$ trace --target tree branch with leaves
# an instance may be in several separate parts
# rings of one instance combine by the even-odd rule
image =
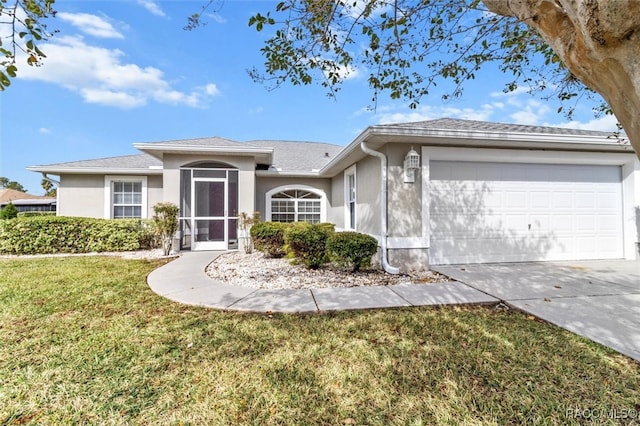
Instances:
[[[39,43],[50,38],[54,33],[47,31],[46,18],[55,16],[56,12],[52,8],[55,0],[0,0],[0,90],[4,90],[11,85],[11,79],[17,77],[18,67],[18,58],[23,57],[28,66],[40,66],[46,55],[38,48]]]
[[[461,96],[466,82],[475,79],[483,68],[492,65],[509,78],[503,89],[506,93],[522,87],[544,99],[556,98],[561,104],[558,110],[571,118],[576,106],[585,99],[594,102],[594,115],[615,113],[626,131],[636,152],[640,152],[640,77],[639,73],[640,2],[633,0],[608,1],[586,0],[578,2],[569,0],[423,0],[418,2],[410,0],[283,0],[272,10],[252,16],[248,23],[258,31],[269,31],[270,35],[262,49],[265,60],[263,69],[253,68],[249,72],[252,78],[272,89],[284,84],[303,85],[319,82],[334,97],[352,69],[367,73],[374,108],[383,92],[393,99],[406,99],[412,109],[442,81],[451,80],[453,88],[442,95],[445,100]],[[204,7],[217,3],[211,0]]]

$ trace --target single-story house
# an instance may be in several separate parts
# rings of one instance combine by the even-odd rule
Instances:
[[[639,239],[640,161],[630,146],[604,132],[462,120],[445,118],[430,121],[370,126],[345,147],[325,143],[257,140],[242,143],[218,137],[133,144],[142,154],[29,167],[32,171],[59,176],[58,215],[115,218],[151,218],[156,202],[171,202],[180,206],[180,248],[184,250],[226,250],[238,248],[238,214],[259,211],[264,219],[274,221],[333,222],[339,230],[356,230],[378,238],[382,265],[389,271],[426,268],[431,264],[593,259],[636,259]]]
[[[4,188],[0,190],[0,209],[2,209],[9,204],[13,204],[19,212],[30,212],[34,211],[41,212],[56,212],[56,198],[44,196],[39,196],[16,190],[9,188]]]

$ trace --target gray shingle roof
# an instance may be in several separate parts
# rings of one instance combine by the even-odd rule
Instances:
[[[231,153],[234,149],[253,148],[273,149],[273,159],[269,169],[285,173],[300,173],[318,171],[334,159],[344,147],[328,143],[312,142],[260,140],[245,142],[239,142],[219,137],[167,141],[141,144],[148,146],[158,145],[159,150],[166,146],[185,147],[203,147],[228,148]],[[608,137],[612,134],[607,132],[551,127],[477,121],[446,118],[407,123],[399,123],[373,126],[391,131],[395,129],[410,129],[494,132],[559,135]],[[67,170],[76,168],[115,169],[139,169],[162,168],[162,161],[146,153],[131,155],[61,163],[44,166],[50,170],[58,168]]]
[[[67,162],[47,165],[47,167],[74,168],[107,168],[130,169],[146,169],[152,167],[162,167],[162,162],[151,155],[145,154],[139,154],[133,155],[111,157],[96,159]]]
[[[326,143],[313,142],[279,141],[264,140],[262,141],[250,141],[248,144],[259,147],[274,149],[272,169],[279,170],[283,172],[306,172],[317,171],[334,158],[334,156],[344,147]]]
[[[179,140],[158,143],[163,145],[184,146],[221,147],[238,148],[246,147],[265,148],[273,148],[273,162],[270,169],[285,172],[309,172],[318,170],[331,160],[343,147],[326,143],[264,140],[247,142],[237,142],[221,138],[199,138],[201,139]],[[76,168],[115,169],[148,169],[152,167],[162,167],[162,161],[146,153],[141,154],[93,159],[51,164],[43,166],[49,168],[72,169]]]
[[[441,118],[432,120],[416,122],[403,123],[382,125],[382,127],[421,128],[425,129],[460,130],[478,131],[501,132],[525,133],[536,134],[569,135],[600,136],[610,136],[610,132],[564,128],[556,127],[527,125],[504,123],[488,122],[447,118]]]

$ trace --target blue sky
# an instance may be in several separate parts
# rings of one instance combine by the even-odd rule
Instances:
[[[191,32],[183,30],[187,16],[199,11],[204,1],[154,1],[150,0],[78,1],[58,0],[55,7],[59,14],[47,25],[60,31],[42,47],[48,57],[40,68],[19,65],[19,74],[7,91],[0,93],[0,175],[22,183],[31,193],[42,194],[41,175],[25,170],[29,166],[137,153],[132,143],[214,136],[219,136],[239,141],[266,139],[319,141],[345,145],[369,125],[447,117],[527,124],[562,126],[615,131],[615,118],[608,116],[596,119],[591,112],[592,105],[579,105],[573,122],[556,113],[557,104],[536,98],[520,90],[507,94],[501,92],[506,79],[493,69],[486,70],[467,86],[463,99],[443,102],[438,91],[423,100],[417,110],[410,110],[406,100],[391,100],[383,94],[375,110],[370,109],[372,94],[367,85],[367,71],[355,68],[334,100],[321,86],[285,86],[271,91],[251,80],[246,70],[264,63],[259,50],[269,32],[259,33],[247,25],[250,15],[275,9],[276,1],[227,0],[219,4],[206,16],[207,25]],[[445,84],[437,87],[446,91]]]

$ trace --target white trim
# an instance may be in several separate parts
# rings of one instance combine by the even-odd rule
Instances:
[[[354,164],[348,168],[344,170],[343,174],[344,178],[344,183],[343,187],[344,195],[344,229],[350,231],[356,231],[358,223],[357,218],[357,199],[358,195],[357,182],[357,171],[356,164]],[[351,228],[351,215],[349,206],[350,196],[349,180],[349,176],[354,176],[355,198],[355,204],[356,206],[354,214],[355,214],[354,221],[355,226]]]
[[[492,143],[531,142],[531,148],[543,145],[548,142],[557,143],[562,143],[584,147],[591,145],[599,145],[609,147],[618,147],[618,149],[630,149],[629,145],[619,142],[608,135],[574,134],[561,133],[531,132],[524,131],[495,129],[489,130],[463,129],[445,129],[414,127],[410,127],[402,123],[396,126],[390,125],[373,126],[369,128],[372,135],[393,135],[397,137],[406,136],[464,140],[469,139]],[[629,139],[623,138],[623,142]]]
[[[430,163],[434,160],[509,163],[569,164],[578,165],[605,165],[620,166],[622,175],[623,243],[623,255],[625,259],[632,260],[636,259],[636,243],[640,237],[636,222],[636,208],[640,200],[636,199],[635,192],[640,192],[636,187],[640,182],[640,163],[634,153],[571,152],[553,151],[468,148],[458,148],[423,146],[421,150],[423,161],[423,176],[428,176]],[[423,181],[422,197],[423,220],[428,219],[429,205],[429,185]],[[430,242],[430,228],[423,237]]]
[[[225,178],[195,177],[191,176],[191,209],[192,215],[190,219],[192,232],[191,235],[191,250],[196,251],[219,250],[228,250],[228,223],[230,218],[233,219],[236,217],[229,216],[228,207],[229,197],[228,178],[228,174],[225,173]],[[197,205],[196,194],[196,182],[211,182],[222,183],[224,190],[224,197],[223,216],[196,216]],[[196,241],[196,233],[197,229],[196,222],[200,220],[202,221],[213,220],[223,222],[223,241]]]
[[[326,222],[327,218],[327,197],[324,191],[320,189],[307,185],[302,185],[291,184],[287,185],[283,185],[272,189],[266,192],[265,197],[265,205],[266,221],[272,221],[272,214],[271,197],[275,194],[286,191],[297,190],[302,190],[310,192],[320,196],[320,222]]]
[[[163,170],[156,167],[163,167],[161,166],[151,166],[148,168],[123,168],[101,167],[65,167],[34,166],[30,167],[26,170],[43,173],[48,173],[60,176],[60,175],[73,174],[103,174],[108,173],[111,175],[117,175],[121,174],[126,175],[162,175]]]
[[[627,144],[607,135],[548,133],[521,131],[446,129],[423,128],[419,126],[413,127],[407,124],[400,124],[396,126],[390,125],[369,126],[350,143],[336,154],[334,158],[320,169],[320,176],[334,176],[342,171],[341,164],[347,164],[359,161],[362,157],[358,151],[361,142],[366,141],[371,148],[376,149],[388,143],[402,143],[418,145],[447,146],[457,149],[472,148],[482,145],[488,149],[509,148],[522,151],[547,149],[556,151],[561,150],[601,151],[629,154],[633,154],[633,149]]]
[[[256,170],[255,173],[256,176],[265,177],[270,177],[274,176],[281,177],[319,177],[319,172],[317,171],[306,172],[302,171],[301,172],[293,171],[282,171],[280,169],[276,170]]]
[[[423,155],[427,155],[431,160],[487,162],[559,164],[609,165],[622,165],[633,161],[636,156],[632,153],[575,152],[524,150],[481,148],[457,148],[422,146]]]
[[[421,174],[422,178],[421,185],[422,196],[421,211],[421,238],[426,248],[430,248],[430,197],[428,189],[430,180],[430,157],[424,148],[421,151],[422,162],[421,169]]]
[[[636,156],[633,160],[623,164],[621,168],[622,174],[623,220],[624,255],[626,259],[632,260],[637,259],[640,239],[640,161]]]
[[[138,182],[142,182],[142,197],[141,218],[144,219],[148,218],[148,199],[147,180],[147,176],[117,175],[104,175],[104,218],[109,219],[113,218],[112,212],[113,200],[112,191],[113,185],[111,184],[115,181]]]
[[[144,151],[184,152],[190,152],[195,150],[204,153],[217,153],[229,155],[240,155],[265,154],[272,155],[275,149],[271,148],[251,147],[225,146],[212,146],[192,145],[184,144],[180,145],[157,143],[133,143],[134,148]]]

